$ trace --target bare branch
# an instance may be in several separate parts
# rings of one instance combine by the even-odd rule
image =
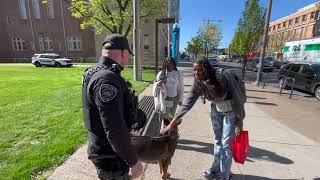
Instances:
[[[121,0],[116,0],[119,6],[119,9],[122,10],[122,7]]]
[[[129,3],[129,0],[128,0],[126,1],[125,2],[123,7],[124,11],[127,7]]]
[[[123,31],[124,18],[123,20],[123,13],[126,9],[129,2],[129,0],[125,1],[125,3],[123,7],[121,1],[122,0],[116,0],[118,4],[119,8],[120,23],[119,24],[118,31],[121,35]]]
[[[132,26],[132,22],[130,22],[127,28],[125,33],[125,37],[127,37],[130,31]]]
[[[106,4],[106,8],[102,5],[104,4],[100,4],[101,7],[104,13],[108,15],[108,18],[109,16],[111,21],[112,21],[113,26],[113,30],[116,31],[116,28],[114,18],[113,19],[112,14],[110,10]]]
[[[98,22],[106,28],[111,32],[115,32],[113,31],[112,30],[112,29],[106,25],[103,21],[96,17],[92,15],[90,16],[88,16],[81,12],[78,8],[74,7],[71,7],[74,9],[84,17],[86,18],[90,18],[91,17],[98,21]],[[71,2],[67,0],[64,0],[65,2],[70,4],[71,6]]]

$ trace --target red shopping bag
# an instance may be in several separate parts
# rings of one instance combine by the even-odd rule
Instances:
[[[244,164],[245,161],[249,150],[249,144],[248,131],[240,131],[238,135],[233,139],[232,144],[232,151],[233,157],[236,163]]]

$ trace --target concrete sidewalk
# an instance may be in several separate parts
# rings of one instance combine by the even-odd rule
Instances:
[[[269,179],[320,179],[320,144],[315,142],[296,132],[290,129],[258,108],[255,104],[247,103],[246,108],[247,115],[244,124],[245,129],[249,130],[250,146],[250,152],[247,160],[244,165],[233,163],[232,167],[233,179],[250,179],[254,180]],[[213,133],[209,115],[209,103],[203,105],[199,99],[194,107],[184,116],[182,124],[179,127],[180,140],[169,170],[172,179],[184,179],[188,180],[203,179],[202,172],[211,166],[213,159],[212,155],[213,144]],[[66,162],[56,169],[48,179],[97,179],[93,165],[87,160],[86,145],[84,145],[69,158]],[[141,179],[146,180],[154,180],[161,179],[159,172],[159,168],[157,164],[145,164],[145,171]],[[178,68],[183,71],[185,76],[185,93],[190,87],[192,80],[191,67]],[[151,95],[152,84],[140,96]]]

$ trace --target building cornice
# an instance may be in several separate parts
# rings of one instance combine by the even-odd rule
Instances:
[[[317,8],[316,4],[318,3],[316,2],[304,7],[299,9],[298,11],[286,16],[271,22],[270,22],[269,26],[276,24],[277,24],[282,21],[286,19],[293,19],[295,15],[307,10],[314,8]]]

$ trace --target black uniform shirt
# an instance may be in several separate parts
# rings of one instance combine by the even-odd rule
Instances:
[[[120,70],[119,73],[104,69],[96,72],[91,76],[90,80],[83,84],[83,102],[84,118],[86,126],[89,132],[89,144],[88,151],[90,159],[102,159],[111,155],[116,155],[125,161],[129,166],[133,166],[138,160],[135,151],[130,142],[130,127],[129,129],[126,122],[125,107],[125,101],[126,93],[128,92],[126,84],[124,80],[120,75]],[[106,57],[101,57],[96,67],[111,68],[116,62]],[[90,69],[84,73],[84,78],[86,73],[90,71]]]

